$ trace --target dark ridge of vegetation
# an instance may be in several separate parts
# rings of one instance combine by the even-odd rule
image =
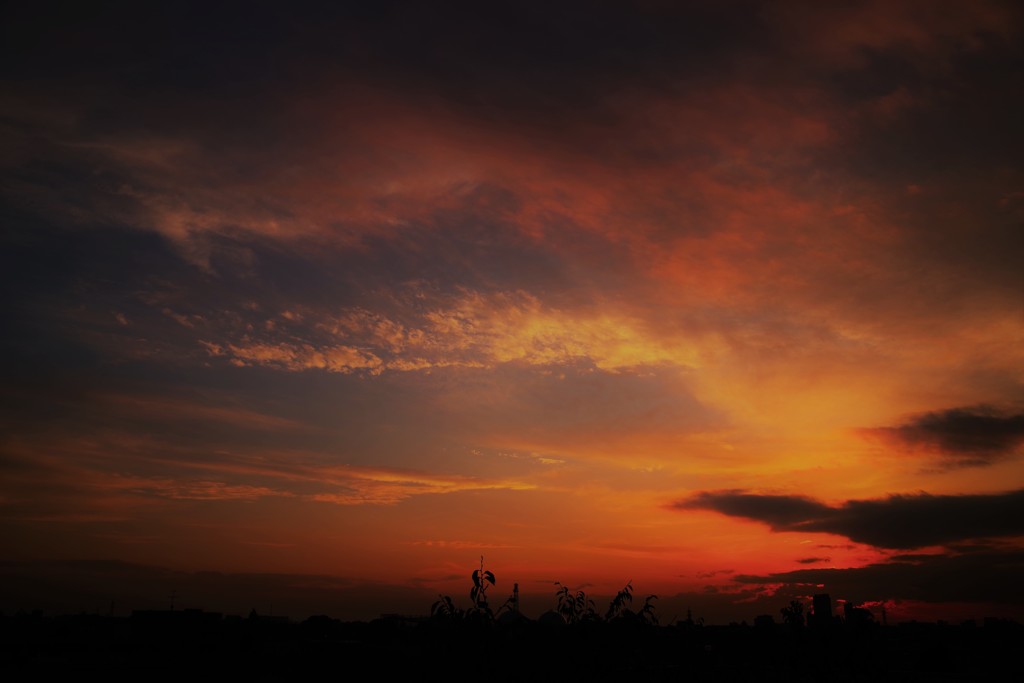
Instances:
[[[557,582],[555,608],[533,620],[519,613],[518,585],[498,611],[490,608],[487,591],[497,585],[495,574],[485,569],[482,565],[471,574],[470,608],[460,609],[449,596],[439,596],[428,616],[385,615],[370,622],[344,622],[321,614],[298,623],[252,611],[246,618],[194,609],[135,611],[130,618],[87,614],[45,618],[41,613],[0,616],[0,671],[21,678],[48,678],[50,674],[147,676],[151,674],[297,677],[331,672],[347,679],[408,677],[417,680],[560,681],[680,680],[805,681],[980,681],[1024,679],[1024,627],[1013,621],[992,619],[980,626],[915,623],[892,626],[877,623],[868,610],[845,604],[842,616],[832,614],[828,595],[818,594],[808,615],[802,602],[793,601],[779,610],[782,620],[760,614],[751,625],[708,626],[688,613],[686,619],[660,626],[654,608],[655,595],[647,596],[641,609],[632,611],[633,587],[631,580],[613,597],[602,617],[586,593]]]
[[[1019,680],[1024,672],[1019,654],[1024,643],[1024,627],[1014,622],[991,620],[980,626],[913,623],[894,626],[836,624],[830,627],[792,629],[789,625],[760,619],[752,625],[704,626],[692,618],[661,626],[628,619],[594,620],[571,623],[521,617],[490,621],[389,615],[369,622],[343,622],[321,614],[298,623],[251,614],[246,619],[195,610],[161,610],[120,617],[85,615],[54,617],[24,614],[0,617],[0,669],[18,680],[55,673],[148,675],[153,673],[298,676],[330,670],[346,678],[407,676],[416,679],[527,681],[597,681],[641,677],[645,680],[856,681],[903,681],[924,676],[937,681]]]

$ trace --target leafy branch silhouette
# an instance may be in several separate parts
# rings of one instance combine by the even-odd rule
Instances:
[[[555,581],[555,585],[562,586],[556,593],[557,597],[557,611],[567,623],[572,624],[588,621],[597,621],[601,619],[596,611],[595,602],[587,597],[583,590],[577,590],[574,594],[568,586]]]
[[[658,599],[657,595],[653,594],[647,596],[645,599],[644,605],[639,614],[641,623],[654,625],[658,625],[658,619],[655,610],[655,606],[652,601]]]
[[[581,589],[574,590],[566,585],[556,581],[557,613],[568,624],[608,622],[625,620],[647,625],[658,625],[655,602],[657,595],[646,596],[643,606],[638,613],[629,609],[633,599],[633,587],[631,579],[613,598],[604,617],[597,612],[595,601]],[[478,623],[491,624],[496,621],[496,615],[489,605],[488,590],[497,584],[495,574],[484,567],[484,556],[480,556],[480,567],[471,573],[472,586],[469,593],[471,605],[468,609],[460,609],[449,595],[439,594],[431,608],[431,617],[437,620],[450,621],[473,621]],[[507,611],[519,615],[518,583],[516,584],[511,595],[499,609],[498,615]]]
[[[433,603],[431,610],[431,615],[433,618],[447,620],[461,620],[464,616],[464,611],[456,607],[451,597],[446,595],[439,594],[439,599]]]
[[[473,585],[470,591],[471,607],[466,610],[458,608],[451,597],[447,595],[439,594],[431,609],[432,618],[452,621],[467,620],[490,622],[494,620],[494,615],[488,603],[487,590],[490,586],[496,585],[496,578],[494,573],[484,568],[484,559],[481,555],[480,562],[480,568],[473,571],[471,577]]]
[[[627,603],[632,604],[632,595],[633,589],[631,579],[622,590],[619,591],[611,602],[604,620],[610,620],[621,615],[626,608]]]

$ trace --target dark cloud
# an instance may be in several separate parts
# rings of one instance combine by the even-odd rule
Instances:
[[[873,429],[868,432],[906,447],[921,448],[938,453],[958,466],[974,466],[987,465],[1012,453],[1024,442],[1024,414],[1005,413],[988,406],[976,406],[955,408],[918,415],[897,426]]]
[[[829,508],[811,498],[796,496],[747,494],[741,491],[724,491],[722,492],[701,492],[687,500],[676,502],[671,506],[680,509],[712,509],[727,515],[750,518],[765,522],[776,528],[783,528],[799,524],[822,515]]]
[[[681,510],[705,509],[767,523],[774,531],[830,533],[845,536],[853,541],[884,548],[915,548],[980,538],[1014,536],[1024,534],[1024,489],[997,494],[949,495],[894,495],[881,499],[847,501],[841,505],[833,507],[806,497],[750,494],[741,491],[701,492],[690,498],[674,502],[671,507]]]
[[[711,578],[716,576],[723,575],[733,574],[735,570],[729,569],[721,569],[717,570],[713,570],[704,572],[698,572],[696,575],[697,578],[703,578],[701,579]],[[679,575],[683,578],[688,578],[688,575]]]
[[[782,584],[782,592],[795,592],[802,586],[806,594],[808,586],[820,587],[813,590],[829,592],[833,598],[851,600],[855,602],[890,600],[917,600],[927,602],[980,602],[1019,607],[1024,605],[1024,588],[1019,579],[1024,560],[1024,551],[1015,549],[995,552],[901,556],[899,560],[846,569],[821,568],[805,569],[761,575],[737,575],[734,579],[737,583],[749,585]]]
[[[187,1],[168,6],[104,3],[88,12],[45,10],[27,6],[16,8],[4,36],[9,57],[34,56],[9,62],[9,68],[41,76],[107,72],[145,88],[168,84],[195,89],[242,77],[233,87],[244,90],[260,79],[283,80],[302,72],[313,62],[326,63],[338,70],[359,68],[364,74],[406,88],[427,82],[449,95],[481,106],[503,103],[520,110],[596,92],[607,78],[652,80],[684,66],[688,71],[707,70],[710,61],[725,58],[733,50],[757,42],[762,22],[756,12],[704,3],[633,5],[573,1],[500,7],[474,2],[449,2],[429,8],[417,2],[395,1],[378,3],[314,2],[288,9],[271,2],[228,3],[217,7]]]
[[[810,564],[827,563],[831,561],[831,559],[827,557],[808,557],[806,558],[802,558],[795,560],[800,564]]]
[[[888,556],[891,562],[912,562],[926,561],[932,559],[936,556],[934,553],[899,553]]]

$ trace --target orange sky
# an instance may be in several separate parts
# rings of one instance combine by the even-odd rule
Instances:
[[[365,12],[343,4],[288,14],[259,6],[244,17],[147,8],[99,17],[21,13],[8,40],[2,106],[5,315],[0,543],[12,591],[0,609],[157,606],[175,589],[187,606],[370,618],[381,612],[425,612],[438,591],[462,598],[482,554],[503,596],[517,580],[533,614],[553,605],[555,580],[605,596],[632,580],[639,594],[659,593],[663,617],[698,609],[710,621],[750,618],[825,589],[837,599],[888,605],[891,615],[1021,616],[1024,597],[1008,569],[1024,561],[1024,229],[1021,12],[1013,3],[857,2],[835,9],[795,3],[516,7],[506,12],[455,3],[440,9],[393,2]]]

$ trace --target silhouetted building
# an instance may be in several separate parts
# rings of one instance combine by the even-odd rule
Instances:
[[[822,593],[814,595],[813,600],[813,613],[809,620],[809,625],[813,627],[822,628],[830,626],[833,621],[831,599],[829,594]]]

